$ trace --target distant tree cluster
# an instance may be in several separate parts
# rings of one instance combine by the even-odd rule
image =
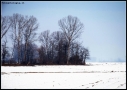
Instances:
[[[41,32],[38,37],[36,32],[39,26],[39,25],[36,18],[33,16],[24,16],[20,14],[14,14],[11,16],[1,16],[1,26],[2,30],[1,31],[2,34],[1,37],[2,40],[4,36],[6,38],[6,35],[7,31],[10,31],[10,37],[12,41],[13,47],[11,48],[11,52],[9,55],[9,50],[6,44],[7,43],[7,39],[5,39],[4,38],[1,51],[2,53],[2,64],[8,63],[9,64],[15,63],[23,65],[33,65],[37,64],[44,65],[68,65],[81,65],[85,64],[86,59],[89,59],[89,51],[88,49],[83,47],[80,42],[77,42],[76,40],[80,35],[82,31],[84,26],[77,17],[68,16],[64,18],[59,20],[58,22],[59,28],[60,26],[61,31],[56,31],[50,34],[50,31],[48,30]],[[35,43],[35,41],[39,41],[41,44],[41,46],[39,48]],[[10,57],[8,60],[5,58],[9,56]]]

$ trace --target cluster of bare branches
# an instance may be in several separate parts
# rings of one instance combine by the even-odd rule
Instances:
[[[42,63],[40,64],[55,64],[62,65],[60,64],[64,65],[69,64],[80,65],[85,64],[85,60],[88,59],[89,59],[89,51],[88,49],[83,47],[82,45],[81,47],[81,43],[74,41],[76,42],[71,42],[70,45],[70,49],[69,47],[68,42],[66,38],[64,33],[61,31],[56,31],[50,34],[49,35],[49,30],[45,30],[47,31],[42,32],[39,37],[39,39],[42,44],[40,48],[38,49],[39,55],[40,56],[39,59],[41,61],[38,61]],[[70,53],[70,57],[68,62],[67,59],[68,61],[68,53]],[[70,50],[69,51],[71,52],[68,52],[68,47]]]
[[[58,23],[66,38],[68,46],[68,50],[67,61],[67,65],[69,63],[70,53],[70,46],[73,41],[78,38],[81,33],[82,30],[84,26],[83,23],[81,23],[77,17],[73,17],[69,15],[69,16],[64,18],[60,20],[59,21]]]
[[[2,28],[2,37],[3,37],[9,29],[11,31],[11,33],[10,37],[13,43],[13,47],[12,50],[13,48],[12,52],[13,54],[16,53],[16,54],[12,56],[15,57],[15,56],[18,58],[16,58],[19,64],[22,62],[20,61],[25,61],[26,63],[30,61],[31,58],[27,59],[26,59],[29,53],[30,53],[28,49],[29,47],[30,49],[30,44],[34,42],[34,38],[36,35],[35,31],[38,29],[38,25],[37,20],[35,17],[31,16],[30,17],[21,15],[22,14],[14,14],[11,16],[5,17],[7,16],[2,17],[2,24],[1,22]],[[24,43],[24,47],[22,46]]]
[[[9,16],[1,16],[1,39],[5,36],[11,25],[10,18]]]
[[[10,37],[12,41],[13,47],[12,46],[11,56],[12,56],[10,60],[15,62],[19,64],[62,64],[85,64],[85,60],[88,59],[89,59],[89,50],[80,45],[82,44],[78,42],[76,42],[76,40],[80,35],[82,31],[84,26],[77,17],[68,16],[58,21],[58,23],[62,31],[56,31],[50,34],[50,31],[48,30],[41,32],[38,38],[36,38],[37,34],[36,33],[37,30],[39,25],[36,18],[33,16],[26,16],[19,14],[14,14],[11,16],[1,16],[1,23],[2,31],[1,29],[2,36],[1,34],[1,39],[6,35],[7,31],[10,31],[11,32]],[[7,39],[5,43],[4,41],[4,45],[2,51],[2,61],[3,59],[4,61],[7,54],[7,49],[4,47],[6,47]],[[34,42],[37,40],[39,40],[41,44],[41,47],[38,48],[36,44]],[[2,62],[4,63],[6,61]]]

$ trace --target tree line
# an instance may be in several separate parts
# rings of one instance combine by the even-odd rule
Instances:
[[[70,16],[70,15],[66,17],[59,20],[58,22],[59,28],[60,26],[61,31],[55,31],[52,33],[50,33],[50,30],[46,30],[41,32],[38,37],[36,32],[38,29],[39,25],[36,17],[32,16],[26,16],[19,14],[16,13],[11,16],[1,16],[1,30],[2,50],[1,48],[2,56],[2,64],[8,63],[9,64],[15,63],[25,65],[33,65],[37,64],[44,65],[64,65],[68,64],[75,65],[85,65],[86,63],[85,64],[86,59],[89,59],[89,52],[88,48],[83,47],[80,42],[77,41],[78,38],[81,34],[83,30],[84,25],[80,21],[77,17]],[[10,31],[10,36],[9,36],[13,45],[13,46],[11,49],[11,53],[9,53],[9,50],[6,43],[7,43],[7,39],[6,34],[8,32]],[[34,43],[38,40],[41,44],[41,46],[39,47]],[[7,61],[6,58],[9,56],[10,57]]]

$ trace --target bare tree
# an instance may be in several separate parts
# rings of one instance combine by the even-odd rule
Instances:
[[[23,35],[23,30],[25,27],[25,23],[26,25],[25,21],[24,16],[23,16],[19,14],[12,14],[14,15],[10,17],[10,22],[12,23],[11,26],[11,30],[12,30],[11,34],[11,38],[13,42],[13,52],[15,48],[17,50],[18,50],[17,54],[18,58],[18,62],[19,64],[21,60],[20,59],[20,52],[21,48],[20,47],[22,43]]]
[[[38,47],[39,59],[39,63],[41,64],[45,63],[44,62],[45,51],[43,46],[42,45],[39,49]]]
[[[82,59],[80,57],[80,51],[81,43],[77,42],[73,42],[72,44],[71,42],[71,58],[69,62],[72,64],[76,64],[74,65],[78,64],[82,64]]]
[[[1,52],[2,50],[2,63],[4,64],[5,63],[5,59],[6,57],[9,53],[7,49],[8,48],[7,45],[7,39],[5,35],[5,40],[3,40],[2,47]]]
[[[86,64],[86,59],[87,59],[91,58],[88,56],[90,56],[89,51],[87,48],[81,47],[80,50],[80,56],[83,61],[84,65]]]
[[[26,54],[24,55],[24,61],[29,63],[30,61],[27,60],[27,57],[29,52],[28,52],[28,47],[30,42],[31,43],[33,42],[36,41],[35,36],[36,36],[36,32],[35,32],[38,29],[38,23],[37,23],[37,19],[33,16],[28,17],[26,16],[25,20],[26,20],[25,29],[23,30],[23,35],[24,35],[25,50],[24,53]],[[26,61],[27,60],[27,61]]]
[[[40,41],[45,52],[44,51],[46,58],[44,59],[48,60],[48,55],[47,57],[50,46],[50,36],[49,38],[50,34],[49,36],[50,32],[51,31],[47,30],[43,32],[39,35],[39,41]]]
[[[65,43],[66,45],[66,40],[64,34],[60,31],[55,31],[57,32],[53,32],[51,35],[52,39],[51,40],[53,44],[55,51],[54,53],[56,57],[56,60],[57,64],[61,64],[59,63],[63,62],[63,64],[66,59],[66,48]],[[51,46],[52,46],[52,45],[51,44]],[[56,53],[55,54],[55,52],[56,52]],[[64,57],[64,58],[63,59],[63,57]]]
[[[67,61],[67,65],[69,63],[70,53],[70,45],[74,40],[78,38],[81,33],[81,29],[82,30],[84,26],[83,23],[81,23],[79,19],[76,17],[69,16],[67,17],[62,19],[58,21],[58,23],[66,38],[68,43],[68,52]]]
[[[28,48],[28,43],[30,43],[36,40],[34,39],[36,35],[35,31],[37,30],[38,26],[37,19],[35,17],[31,16],[30,17],[21,15],[22,14],[12,14],[14,15],[10,17],[10,20],[12,24],[11,27],[12,31],[11,38],[13,42],[14,47],[13,48],[13,52],[15,48],[18,52],[17,51],[18,56],[17,54],[18,58],[18,63],[22,62],[21,61],[21,57],[22,55],[21,56],[22,52],[21,54],[22,46],[21,48],[22,43],[25,43],[24,52],[24,60],[26,63],[26,58],[28,54],[27,50]]]
[[[1,16],[1,39],[2,39],[9,29],[11,25],[10,19],[9,18],[11,17],[7,16]]]

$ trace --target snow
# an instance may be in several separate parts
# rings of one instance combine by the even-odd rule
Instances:
[[[69,66],[64,65],[58,66],[59,65],[47,66],[44,65],[40,66],[24,66],[26,67],[20,66],[1,66],[1,88],[4,89],[85,89],[87,88],[92,89],[90,88],[99,89],[126,89],[126,63],[122,62],[124,63],[87,63],[91,66],[82,66],[78,65],[78,66],[73,65]]]

